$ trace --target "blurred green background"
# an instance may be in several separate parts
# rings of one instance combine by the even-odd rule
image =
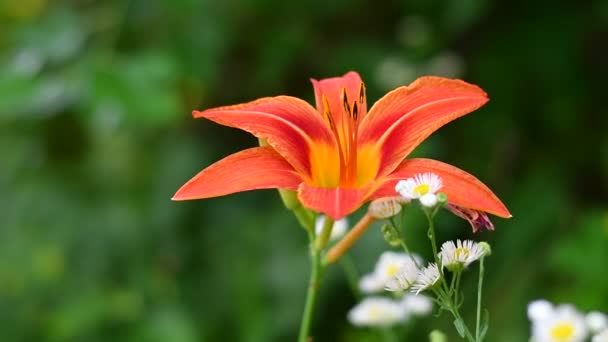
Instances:
[[[263,96],[287,94],[314,101],[309,79],[340,75],[349,70],[358,70],[366,82],[370,103],[398,85],[408,84],[421,74],[462,78],[483,87],[492,99],[484,108],[439,130],[414,153],[452,163],[478,176],[502,198],[515,217],[510,220],[494,219],[497,231],[472,234],[466,222],[444,213],[440,214],[439,239],[468,238],[490,241],[495,251],[488,261],[485,296],[491,315],[489,341],[528,341],[527,301],[538,298],[574,303],[582,310],[608,310],[608,133],[606,97],[608,77],[608,2],[603,0],[571,1],[410,0],[390,2],[354,1],[208,0],[104,1],[82,0],[0,0],[0,341],[295,341],[308,277],[307,237],[294,218],[283,208],[275,191],[260,191],[201,201],[171,202],[172,193],[199,170],[222,157],[258,143],[246,133],[191,118],[190,110],[248,101]],[[345,313],[356,303],[339,266],[328,269],[313,329],[317,341],[378,341],[375,332],[351,327]],[[380,253],[388,248],[374,226],[349,254],[360,272],[370,272]],[[449,316],[422,318],[398,329],[403,341],[423,341],[433,327],[454,333]],[[412,249],[430,258],[422,216],[411,210],[408,226]],[[466,294],[472,299],[475,271],[464,277]],[[471,322],[473,305],[466,301],[465,318]]]

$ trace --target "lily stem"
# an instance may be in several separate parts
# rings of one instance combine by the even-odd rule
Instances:
[[[326,244],[329,239],[334,222],[334,220],[326,216],[323,228],[318,238],[316,236],[314,229],[308,231],[310,243],[311,271],[304,310],[300,326],[298,342],[305,342],[309,341],[310,328],[312,323],[317,296],[324,268],[321,262],[321,253]]]

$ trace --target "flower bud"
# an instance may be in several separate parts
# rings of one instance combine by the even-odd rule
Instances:
[[[434,330],[430,333],[429,338],[430,336],[430,342],[447,342],[447,338],[445,334],[442,332],[438,330]]]
[[[371,216],[377,219],[386,219],[396,215],[400,212],[402,208],[400,202],[400,200],[396,197],[387,197],[383,198],[377,199],[371,202],[368,208],[368,211]]]
[[[488,256],[491,255],[492,252],[491,247],[487,242],[483,241],[478,243],[478,246],[484,250],[484,256]]]
[[[402,241],[400,232],[393,226],[388,224],[384,224],[381,228],[384,238],[387,243],[392,246],[398,246],[400,245]]]
[[[443,205],[447,203],[448,199],[448,195],[442,192],[441,192],[436,195],[437,196],[437,200],[440,205]]]

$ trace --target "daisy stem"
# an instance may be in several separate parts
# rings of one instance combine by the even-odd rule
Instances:
[[[311,271],[304,310],[300,326],[298,342],[305,342],[309,341],[309,334],[317,296],[323,270],[323,266],[321,262],[321,255],[322,249],[318,248],[318,244],[317,244],[314,230],[308,230],[308,232],[310,243],[311,267]],[[333,226],[333,220],[327,217],[326,218],[322,233],[326,230],[331,231],[331,226]],[[327,225],[329,225],[330,229],[326,229]]]
[[[341,258],[341,264],[349,285],[354,296],[357,300],[361,300],[361,294],[358,287],[359,277],[358,273],[352,259],[346,255]]]
[[[459,293],[460,284],[461,276],[462,272],[458,272],[456,275],[455,273],[456,281],[454,296],[454,302],[457,307],[458,307]]]
[[[481,341],[480,336],[480,326],[481,310],[482,290],[484,271],[484,258],[483,255],[480,259],[480,264],[478,284],[477,302],[476,323],[476,341],[479,342]]]
[[[463,325],[465,336],[470,342],[478,342],[472,335],[468,328],[466,324],[463,323]],[[458,311],[459,310],[454,307],[452,307],[450,311],[452,312],[452,314],[456,320],[460,320],[460,321],[464,322]]]
[[[425,210],[425,212],[429,226],[427,234],[431,242],[433,252],[433,256],[436,263],[441,272],[442,273],[443,273],[442,268],[442,266],[438,257],[434,227],[433,215],[427,210]]]
[[[413,262],[415,266],[419,269],[421,268],[420,266],[414,257],[412,253],[410,253],[409,249],[406,244],[405,239],[403,236],[403,232],[398,227],[396,223],[395,222],[394,217],[389,218],[389,223],[393,228],[398,231],[401,236],[399,243],[405,252],[410,258]]]

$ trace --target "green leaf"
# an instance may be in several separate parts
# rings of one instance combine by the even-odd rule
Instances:
[[[464,320],[463,322],[462,318],[459,318],[454,321],[454,325],[459,335],[463,338],[465,337],[465,329],[466,331]]]
[[[479,342],[483,341],[487,332],[489,324],[489,311],[486,309],[484,309],[484,314],[482,320],[480,329]]]

